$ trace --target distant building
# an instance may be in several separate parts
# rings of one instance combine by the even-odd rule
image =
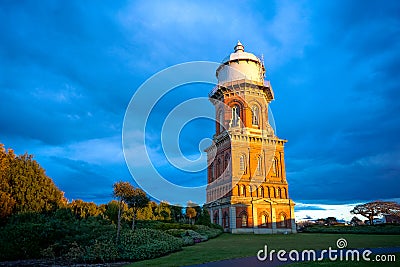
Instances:
[[[206,191],[206,206],[210,213],[212,222],[219,224],[227,231],[234,233],[296,233],[294,210],[294,202],[289,198],[284,159],[284,145],[287,141],[276,137],[268,112],[268,105],[274,98],[273,90],[269,82],[264,80],[265,74],[264,62],[253,54],[245,52],[242,44],[238,42],[233,51],[222,63],[216,71],[218,85],[209,93],[210,101],[215,105],[216,127],[216,132],[213,138],[214,144],[206,149],[208,157],[208,185]]]

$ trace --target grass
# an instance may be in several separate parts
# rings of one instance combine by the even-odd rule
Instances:
[[[318,225],[314,225],[306,227],[303,231],[309,233],[333,233],[340,234],[338,233],[361,234],[400,234],[400,225],[392,224],[379,224],[377,225],[369,225],[351,226],[331,225],[333,226]]]
[[[347,248],[363,248],[400,246],[400,235],[371,235],[349,234],[319,234],[309,233],[289,235],[254,235],[250,234],[244,235],[234,235],[225,233],[214,239],[188,247],[184,247],[183,250],[160,258],[136,262],[129,266],[181,266],[199,264],[207,262],[216,261],[227,259],[255,256],[257,252],[267,244],[269,248],[277,250],[282,249],[288,250],[295,249],[299,250],[308,249],[327,249],[329,246],[336,249],[336,240],[340,238],[345,238],[348,244]],[[330,261],[326,264],[332,264]],[[302,267],[307,265],[298,265]],[[334,266],[338,266],[336,262]]]

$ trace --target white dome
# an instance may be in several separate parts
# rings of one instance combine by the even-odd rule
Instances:
[[[263,82],[264,78],[265,70],[264,66],[262,62],[258,57],[251,53],[244,52],[244,47],[239,40],[235,48],[235,52],[230,54],[229,56],[224,59],[222,63],[217,70],[216,75],[219,83],[222,84],[227,82],[246,79],[252,81]]]

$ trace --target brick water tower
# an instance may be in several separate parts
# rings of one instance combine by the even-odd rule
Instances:
[[[221,64],[216,71],[218,82],[217,86],[210,92],[209,97],[215,107],[216,129],[212,145],[206,149],[208,157],[208,183],[206,191],[206,206],[210,213],[212,222],[219,224],[228,232],[237,233],[296,233],[294,217],[294,202],[289,198],[284,159],[284,145],[287,141],[276,137],[272,118],[269,118],[269,104],[274,98],[273,90],[269,82],[265,80],[265,69],[263,61],[251,53],[245,52],[242,44],[238,42],[233,51]]]

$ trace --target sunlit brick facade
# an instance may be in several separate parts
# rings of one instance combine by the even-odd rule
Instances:
[[[206,206],[209,210],[212,222],[220,224],[227,231],[234,233],[250,232],[255,233],[277,233],[281,232],[292,233],[296,232],[294,220],[294,202],[289,198],[284,159],[284,145],[287,141],[276,137],[273,127],[273,118],[269,118],[268,105],[274,98],[273,92],[269,82],[264,80],[265,70],[263,62],[253,54],[245,52],[242,44],[239,41],[235,48],[235,52],[225,59],[216,72],[218,84],[209,94],[210,100],[214,104],[216,113],[216,132],[213,138],[214,144],[206,149],[208,156],[208,181]]]

